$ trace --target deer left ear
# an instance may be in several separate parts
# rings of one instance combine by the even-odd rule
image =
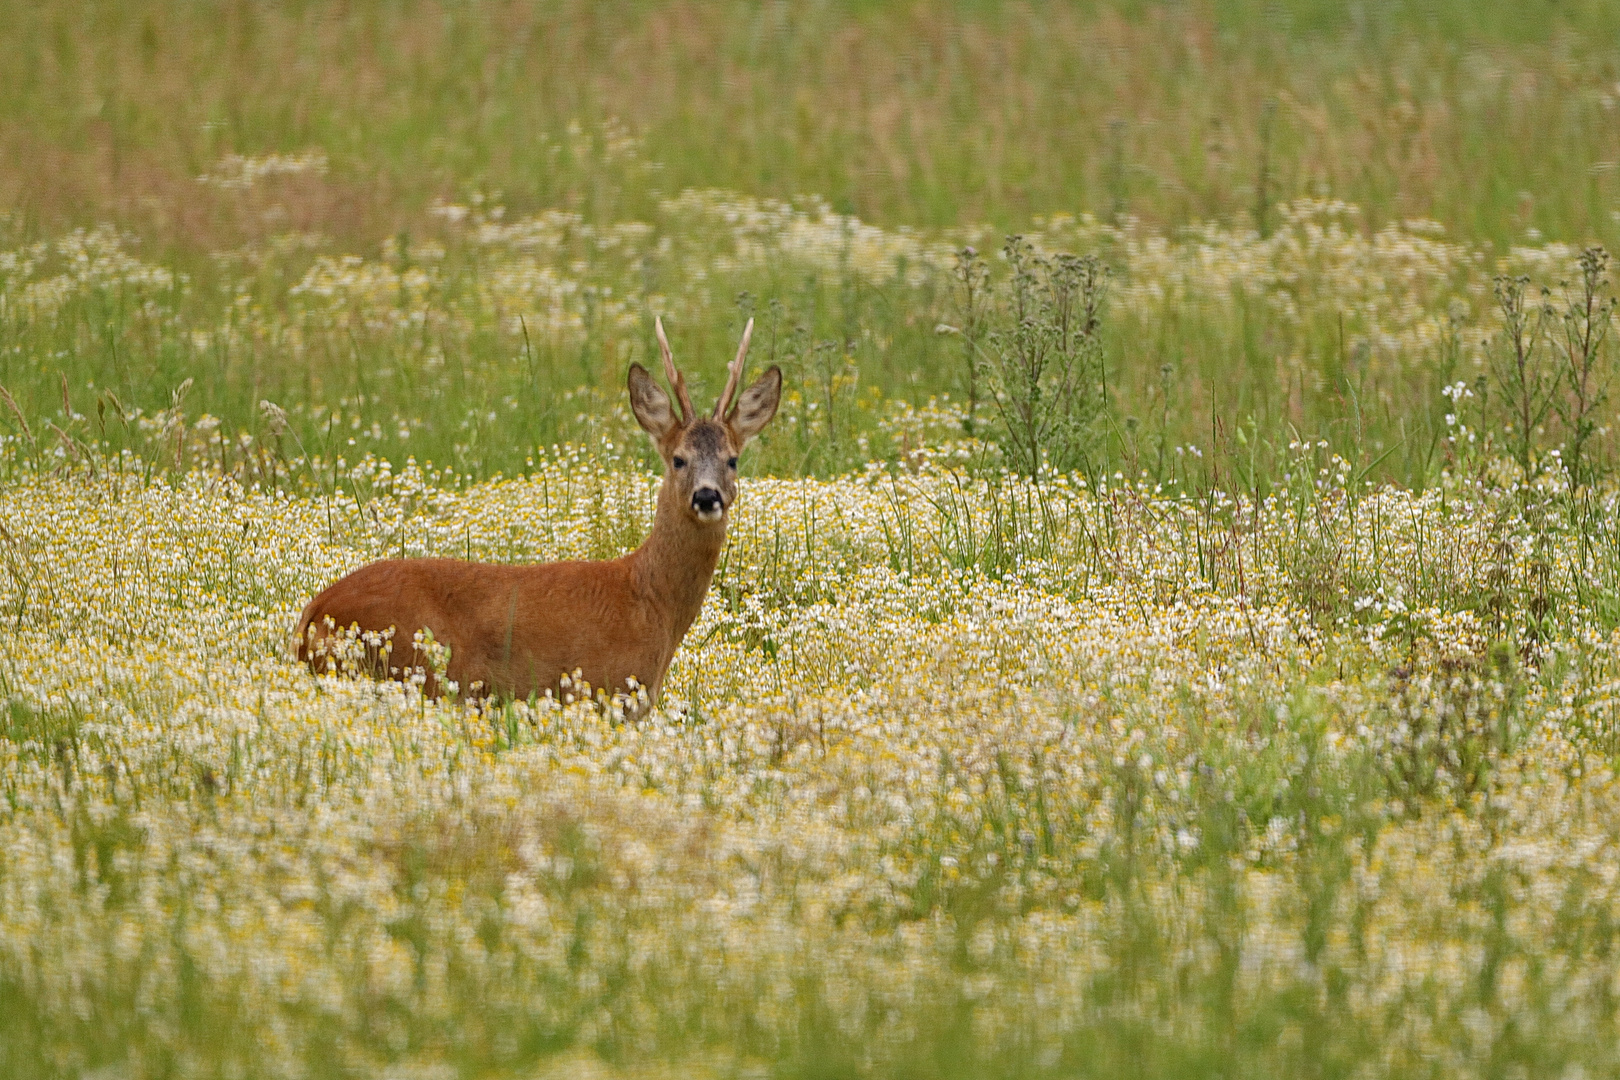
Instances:
[[[754,438],[774,416],[779,405],[782,386],[782,375],[779,367],[774,365],[740,395],[727,419],[742,444]]]
[[[658,442],[678,425],[668,396],[653,380],[650,374],[638,363],[633,363],[630,368],[627,383],[632,410],[639,424]]]

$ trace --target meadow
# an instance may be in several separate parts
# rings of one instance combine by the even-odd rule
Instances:
[[[1314,4],[768,4],[211,6],[0,4],[0,34],[23,77],[0,81],[0,1074],[31,1077],[868,1076],[1595,1076],[1620,1068],[1620,530],[1611,249],[1620,239],[1620,27],[1609,4]],[[463,702],[293,664],[287,640],[302,604],[338,574],[379,556],[443,555],[503,562],[617,556],[646,535],[660,479],[623,394],[627,364],[648,361],[659,315],[700,401],[713,397],[743,321],[757,320],[750,368],[784,366],[783,410],[750,450],[721,568],[650,715],[551,700]]]

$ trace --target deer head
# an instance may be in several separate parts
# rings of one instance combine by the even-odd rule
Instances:
[[[697,522],[720,523],[735,500],[738,457],[744,446],[773,418],[779,404],[782,382],[781,370],[774,364],[732,402],[742,375],[754,321],[749,319],[734,359],[729,366],[726,387],[709,416],[698,416],[692,406],[683,373],[676,368],[660,319],[654,321],[665,374],[679,406],[679,417],[665,392],[642,365],[633,362],[628,374],[628,390],[633,413],[641,427],[651,436],[665,464],[666,490]]]

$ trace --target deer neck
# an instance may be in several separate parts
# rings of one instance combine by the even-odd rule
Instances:
[[[661,490],[652,531],[631,558],[637,582],[669,615],[676,645],[696,617],[709,587],[725,538],[725,522],[704,523],[693,520],[673,492],[673,485],[666,483]]]

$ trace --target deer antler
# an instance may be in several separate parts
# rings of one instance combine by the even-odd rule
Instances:
[[[754,320],[750,318],[745,327],[735,359],[728,367],[728,376],[724,391],[718,401],[712,414],[715,419],[723,419],[731,405],[732,399],[743,373],[744,363],[749,346]]]
[[[655,329],[666,377],[676,396],[682,414],[681,419],[683,424],[689,423],[695,414],[686,386],[684,375],[676,367],[673,360],[672,351],[662,326],[661,317],[655,317]]]

